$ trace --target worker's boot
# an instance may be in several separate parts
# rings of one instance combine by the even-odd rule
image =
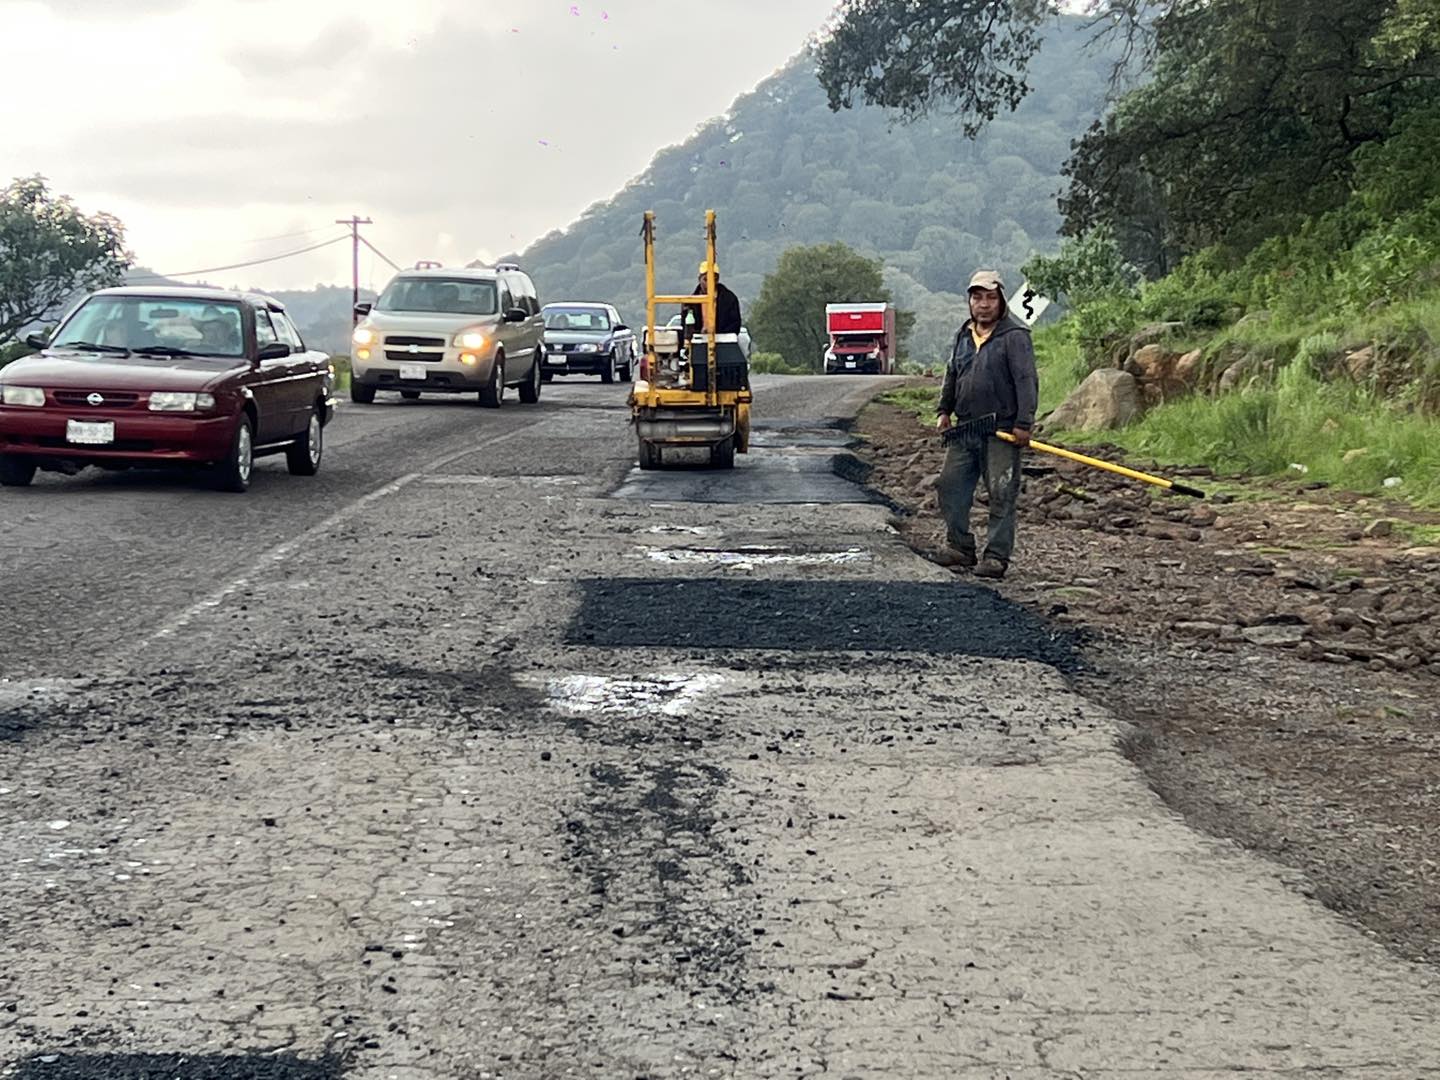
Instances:
[[[929,554],[930,559],[938,565],[954,570],[959,569],[967,569],[975,567],[977,562],[976,552],[972,549],[956,548],[939,548]]]
[[[980,561],[975,571],[977,577],[999,580],[1004,578],[1008,568],[1008,562],[988,556]]]

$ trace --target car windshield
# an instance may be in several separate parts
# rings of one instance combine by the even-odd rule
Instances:
[[[101,295],[87,300],[62,327],[52,342],[51,348],[86,346],[130,350],[169,350],[206,356],[237,358],[245,356],[240,307],[237,303],[215,302],[197,298],[158,298]]]
[[[607,312],[602,309],[578,308],[547,308],[543,312],[547,329],[565,331],[608,331],[612,326]]]
[[[398,277],[390,283],[374,305],[374,310],[384,312],[438,313],[492,316],[498,313],[497,290],[494,281],[425,277]]]

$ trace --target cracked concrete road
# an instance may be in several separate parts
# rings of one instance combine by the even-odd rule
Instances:
[[[1136,1074],[1203,1080],[1243,1073],[1407,1080],[1440,1075],[1440,1002],[1432,969],[1403,962],[1309,899],[1290,872],[1191,830],[1165,809],[1118,750],[1119,724],[1066,684],[1085,643],[913,556],[891,529],[888,510],[834,476],[848,418],[875,388],[874,380],[761,380],[758,450],[719,485],[704,471],[648,476],[633,471],[621,389],[557,385],[538,410],[392,404],[342,412],[318,483],[264,473],[248,498],[209,496],[165,478],[82,478],[0,495],[0,586],[7,600],[0,719],[0,1077],[856,1077],[1119,1080]]]

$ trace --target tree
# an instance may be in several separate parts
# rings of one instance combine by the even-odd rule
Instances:
[[[107,214],[83,215],[68,197],[51,195],[43,177],[35,176],[15,180],[0,193],[0,344],[12,338],[27,326],[53,318],[64,304],[79,293],[118,284],[133,258],[124,248],[124,228],[118,220]]]
[[[1122,226],[1147,219],[1164,230],[1153,250],[1189,252],[1218,242],[1240,252],[1293,227],[1301,218],[1336,207],[1348,198],[1358,150],[1390,138],[1400,117],[1423,101],[1435,102],[1440,53],[1410,21],[1409,51],[1385,51],[1374,44],[1381,35],[1394,31],[1397,0],[1363,0],[1339,5],[1330,0],[1217,0],[1168,14],[1156,23],[1154,81],[1127,95],[1079,141],[1065,170],[1070,186],[1061,203],[1067,235],[1077,236],[1101,224],[1112,225],[1125,242]],[[1154,258],[1126,243],[1126,255],[1147,264]]]
[[[766,277],[748,320],[756,338],[767,352],[779,352],[789,366],[819,371],[828,339],[825,309],[828,303],[865,302],[891,302],[891,293],[883,284],[881,261],[867,258],[841,242],[826,245],[790,248],[781,256],[775,271]],[[907,318],[903,324],[907,332],[914,322]]]
[[[1028,76],[1031,62],[1044,43],[1044,27],[1078,6],[1058,0],[843,0],[827,34],[815,48],[819,78],[832,110],[852,108],[858,101],[895,110],[910,119],[942,107],[961,119],[966,134],[973,137],[1002,110],[1013,112],[1032,89]],[[1189,5],[1195,0],[1169,0],[1169,5],[1146,0],[1083,0],[1077,10],[1092,17],[1104,33],[1118,33],[1125,45],[1116,62],[1114,78],[1118,80],[1132,57],[1146,50],[1148,17],[1158,8]]]

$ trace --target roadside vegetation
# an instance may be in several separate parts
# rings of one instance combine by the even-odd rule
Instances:
[[[1037,337],[1046,411],[1097,368],[1123,368],[1137,379],[1140,416],[1124,426],[1091,433],[1055,432],[1068,438],[1098,437],[1157,460],[1273,477],[1283,475],[1440,506],[1440,152],[1440,8],[1417,0],[1299,1],[1281,5],[1234,0],[1198,5],[1167,1],[1140,7],[1103,1],[1091,5],[1129,45],[1134,63],[1101,123],[1078,133],[1059,206],[1066,243],[1057,255],[1032,258],[1022,271],[1034,287],[1062,301],[1065,319]],[[1048,45],[1035,29],[1047,4],[1013,6],[987,31],[1014,46],[1005,56],[978,62],[964,40],[947,42],[941,56],[886,46],[904,35],[865,33],[878,18],[952,26],[954,35],[977,33],[962,18],[962,0],[878,0],[848,13],[821,53],[821,78],[835,107],[869,101],[918,117],[943,104],[980,131],[1029,95],[1028,66]]]

